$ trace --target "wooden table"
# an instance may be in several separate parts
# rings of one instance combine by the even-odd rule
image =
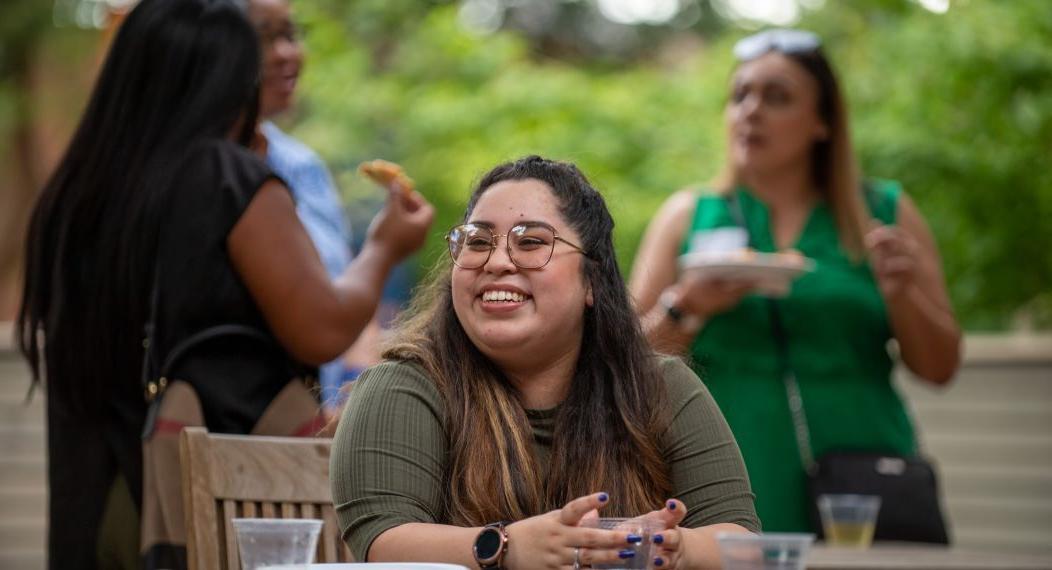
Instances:
[[[876,545],[867,550],[856,550],[832,548],[818,544],[812,550],[806,567],[810,570],[1052,570],[1052,554],[1031,554],[1004,552],[994,552],[927,545],[888,544]]]

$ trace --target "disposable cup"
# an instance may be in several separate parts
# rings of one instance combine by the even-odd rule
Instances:
[[[816,500],[822,523],[825,541],[829,546],[864,549],[871,545],[882,498],[874,495],[840,494],[823,494]]]
[[[634,555],[614,564],[592,564],[593,568],[612,570],[650,570],[654,568],[653,559],[652,536],[664,529],[663,525],[656,521],[639,518],[613,518],[606,517],[581,520],[581,526],[630,533],[640,536],[642,540],[638,543],[624,546],[621,550],[632,551]]]
[[[790,533],[750,534],[746,533],[719,533],[717,537],[723,570],[804,570],[809,552],[814,539],[814,534]]]
[[[234,518],[232,522],[237,535],[237,541],[242,570],[258,570],[273,566],[295,566],[300,565],[305,568],[313,562],[322,521],[313,519],[244,519]]]

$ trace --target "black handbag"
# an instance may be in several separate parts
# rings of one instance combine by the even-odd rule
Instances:
[[[808,477],[809,510],[812,527],[819,538],[825,538],[817,507],[817,498],[824,494],[852,494],[881,496],[881,502],[873,540],[922,542],[949,544],[947,529],[940,505],[936,474],[931,462],[918,455],[907,456],[868,450],[854,450],[832,451],[815,458],[810,443],[809,431],[802,399],[797,381],[789,366],[787,341],[776,302],[770,298],[769,303],[773,333],[778,344],[787,396],[800,456]]]
[[[772,333],[777,347],[800,460],[807,473],[807,487],[811,525],[818,538],[825,538],[817,505],[818,496],[825,494],[845,494],[874,495],[882,497],[873,540],[950,544],[947,527],[940,504],[936,472],[931,462],[919,455],[907,456],[871,450],[833,450],[815,459],[811,444],[806,415],[798,383],[789,361],[788,340],[777,301],[767,298]],[[738,225],[748,232],[736,195],[729,197],[729,208]]]
[[[824,494],[856,494],[881,496],[881,504],[873,540],[923,542],[928,543],[949,544],[947,529],[938,500],[937,477],[932,464],[920,456],[906,456],[854,451],[828,452],[818,458],[809,476],[810,513],[813,527],[821,529],[821,521],[816,505],[817,498]]]

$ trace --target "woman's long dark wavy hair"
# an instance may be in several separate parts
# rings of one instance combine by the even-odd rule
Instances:
[[[26,272],[16,331],[17,344],[31,365],[34,381],[39,381],[43,366],[52,406],[87,420],[100,418],[115,390],[138,392],[143,339],[158,231],[166,194],[180,190],[173,186],[185,154],[201,140],[226,138],[241,121],[240,142],[247,144],[256,123],[260,53],[254,29],[235,0],[143,0],[124,21],[108,54],[84,114],[60,164],[44,188],[32,214],[26,244]]]
[[[581,238],[581,246],[590,253],[582,258],[582,277],[592,289],[594,304],[584,312],[583,338],[571,388],[556,417],[550,462],[540,466],[533,452],[531,427],[513,386],[499,369],[473,345],[454,313],[451,291],[451,267],[448,262],[438,267],[432,284],[417,297],[385,357],[419,363],[437,383],[448,411],[447,437],[450,445],[449,480],[452,487],[446,507],[448,522],[460,525],[479,525],[498,520],[517,520],[561,507],[568,500],[601,490],[609,492],[613,498],[608,514],[632,515],[652,510],[669,495],[670,479],[657,437],[669,422],[664,414],[666,394],[658,363],[641,330],[617,264],[612,237],[614,223],[601,195],[574,165],[531,156],[496,167],[482,178],[470,199],[465,216],[466,221],[483,193],[500,181],[533,179],[546,183],[558,200],[560,213]]]

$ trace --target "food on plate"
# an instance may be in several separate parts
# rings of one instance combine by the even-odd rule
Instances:
[[[788,249],[772,254],[778,262],[793,267],[799,267],[807,265],[809,263],[809,259],[802,254],[799,250],[793,249]]]
[[[758,294],[774,297],[783,296],[788,293],[791,283],[800,276],[813,270],[815,262],[794,249],[775,253],[767,253],[748,248],[732,250],[691,252],[679,257],[679,266],[681,270],[693,272],[700,277],[738,281],[748,281],[753,283]]]
[[[373,160],[361,163],[358,167],[358,172],[364,175],[383,187],[390,187],[391,183],[396,183],[403,193],[409,194],[414,188],[414,182],[406,175],[401,166],[395,163],[380,159]]]
[[[708,252],[707,259],[712,262],[757,263],[768,265],[775,265],[795,268],[804,266],[808,264],[808,259],[800,251],[793,249],[787,249],[782,251],[770,253],[763,253],[748,247],[720,252]]]
[[[747,247],[737,249],[728,251],[722,256],[723,259],[743,262],[747,262],[755,260],[758,252],[754,249]]]

